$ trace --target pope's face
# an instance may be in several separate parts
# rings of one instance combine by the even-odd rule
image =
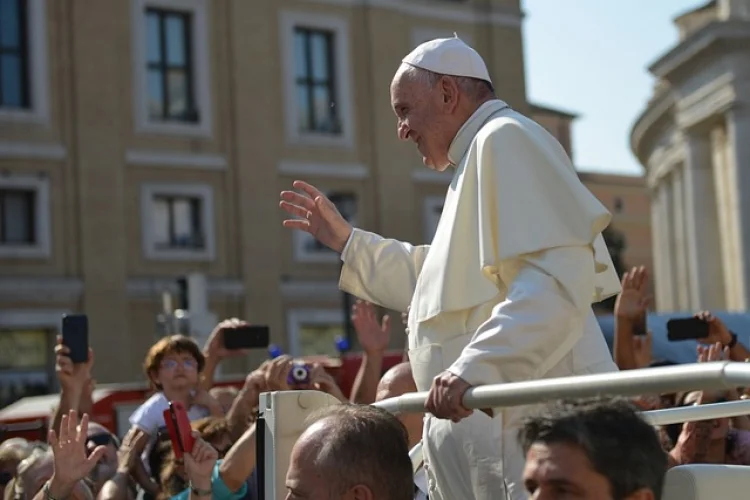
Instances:
[[[440,82],[432,87],[428,81],[418,78],[414,78],[412,74],[399,71],[394,78],[391,87],[391,100],[392,108],[397,117],[397,130],[399,139],[414,141],[425,165],[432,169],[439,171],[445,170],[450,164],[448,152],[455,130],[451,125],[451,115],[446,112],[446,104]]]

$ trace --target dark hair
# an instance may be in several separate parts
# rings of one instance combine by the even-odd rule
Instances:
[[[414,495],[413,471],[409,453],[407,430],[398,419],[386,411],[379,408],[367,405],[342,404],[329,406],[322,409],[310,416],[308,424],[325,420],[329,422],[328,430],[317,454],[316,465],[327,470],[335,489],[342,494],[352,487],[359,484],[369,487],[376,498],[391,500],[412,500]]]
[[[663,483],[667,468],[667,457],[654,428],[639,416],[636,409],[629,401],[619,398],[598,398],[575,401],[561,401],[549,407],[542,415],[529,419],[519,433],[519,440],[525,455],[534,443],[565,443],[577,446],[584,452],[592,465],[593,469],[609,481],[613,500],[622,500],[642,488],[650,489],[657,500],[661,498]]]

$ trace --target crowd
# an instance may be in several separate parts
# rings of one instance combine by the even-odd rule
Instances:
[[[423,414],[406,414],[395,417],[369,404],[416,390],[409,363],[405,361],[383,372],[384,355],[390,343],[390,318],[380,318],[371,304],[359,301],[352,307],[352,321],[364,353],[350,396],[346,398],[332,376],[319,364],[309,365],[309,380],[301,385],[290,382],[289,374],[296,362],[287,355],[268,360],[248,375],[240,389],[213,385],[216,367],[233,352],[223,348],[223,333],[244,324],[235,318],[218,323],[203,349],[187,336],[168,336],[155,343],[145,356],[143,367],[154,393],[130,417],[131,428],[122,441],[99,423],[90,421],[94,352],[90,350],[88,363],[73,364],[59,338],[55,349],[57,374],[61,390],[46,443],[13,438],[0,444],[0,489],[7,500],[120,499],[199,499],[236,500],[257,498],[256,457],[256,424],[260,392],[313,389],[330,394],[345,404],[328,407],[310,418],[306,430],[294,446],[286,479],[289,499],[369,499],[400,500],[428,498],[429,485],[423,470],[414,475],[408,451],[421,440]],[[666,469],[677,465],[699,463],[750,465],[750,416],[675,424],[655,429],[640,418],[636,411],[734,400],[744,396],[737,390],[714,392],[702,391],[644,396],[632,401],[613,399],[558,402],[541,410],[519,430],[518,439],[526,456],[525,487],[531,499],[559,498],[562,490],[571,498],[659,499]],[[615,308],[614,360],[621,370],[668,365],[671,361],[651,359],[651,335],[644,326],[648,305],[648,274],[643,267],[626,272]],[[702,311],[696,315],[709,325],[709,337],[701,339],[696,361],[747,360],[750,353],[717,317]],[[164,411],[176,400],[186,407],[196,441],[191,452],[178,459],[165,430]]]

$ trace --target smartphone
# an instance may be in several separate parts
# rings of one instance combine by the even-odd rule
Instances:
[[[81,314],[75,315],[64,315],[62,319],[62,342],[69,350],[69,357],[73,363],[86,363],[88,360],[88,353],[89,349],[88,340],[88,319],[86,315]]]
[[[185,408],[182,403],[176,401],[174,402],[169,402],[169,408],[163,412],[165,424],[171,441],[173,450],[176,458],[181,459],[185,453],[191,453],[194,443],[194,439],[192,435],[192,428]]]
[[[678,318],[670,319],[667,324],[668,341],[674,341],[693,340],[705,338],[709,336],[709,324],[702,319],[691,317],[686,318]]]
[[[270,330],[268,326],[262,325],[245,325],[237,327],[225,329],[223,335],[224,343],[224,347],[229,350],[252,349],[267,349],[270,343]]]

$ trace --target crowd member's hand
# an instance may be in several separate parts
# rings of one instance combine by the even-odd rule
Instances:
[[[293,366],[293,358],[288,355],[282,355],[270,361],[265,368],[265,384],[268,391],[280,391],[291,390],[287,380]]]
[[[94,468],[105,453],[105,446],[98,446],[91,451],[87,450],[87,442],[89,417],[84,413],[79,428],[77,412],[71,410],[70,413],[62,416],[59,437],[53,429],[48,432],[48,441],[53,453],[54,461],[54,472],[49,484],[49,495],[53,498],[65,498],[69,496],[80,480],[84,479]]]
[[[197,490],[210,491],[212,474],[218,458],[218,453],[212,446],[202,439],[199,432],[193,430],[194,444],[191,453],[184,453],[184,460],[185,470],[192,487]]]
[[[334,379],[325,369],[322,365],[315,363],[310,368],[310,381],[309,388],[330,394],[343,402],[349,401],[347,399]]]
[[[643,321],[651,298],[647,296],[648,274],[644,266],[636,267],[625,273],[622,279],[622,291],[618,296],[615,303],[614,313],[617,318],[633,322]]]
[[[250,350],[244,349],[232,350],[224,348],[224,335],[226,331],[237,329],[248,325],[248,323],[236,318],[231,318],[218,323],[211,333],[204,347],[204,354],[207,358],[211,357],[220,360],[230,357],[237,356],[244,356],[248,354]]]
[[[731,342],[732,336],[729,330],[721,320],[707,311],[702,311],[695,315],[695,317],[704,321],[708,324],[708,337],[697,339],[698,342],[706,345],[710,345],[718,343],[724,346]]]
[[[283,227],[298,229],[309,233],[321,243],[339,253],[343,251],[352,232],[353,228],[339,212],[335,205],[326,196],[313,186],[300,180],[293,182],[293,188],[301,191],[301,193],[294,191],[282,191],[280,207],[289,214],[299,218],[283,220]]]
[[[205,407],[210,411],[213,416],[224,416],[224,410],[219,401],[210,394],[207,390],[201,388],[196,390],[194,397],[193,395],[192,403],[196,405]]]
[[[149,439],[148,435],[134,427],[132,427],[125,436],[117,452],[117,458],[118,464],[117,473],[130,475],[132,472],[140,456],[139,450],[144,448]]]
[[[652,343],[653,339],[650,331],[646,331],[645,335],[633,335],[632,339],[633,349],[633,355],[638,368],[644,368],[650,366],[652,360]]]
[[[390,338],[391,328],[390,319],[389,315],[384,315],[381,322],[379,321],[374,307],[371,303],[361,300],[357,300],[352,309],[351,319],[357,335],[360,344],[365,352],[369,354],[375,354],[384,352],[388,347]]]
[[[656,410],[661,408],[661,397],[654,395],[644,395],[636,398],[632,400],[634,405],[641,411],[647,411]]]
[[[80,397],[88,389],[88,385],[92,383],[91,372],[94,362],[94,351],[89,347],[88,362],[74,364],[69,356],[70,352],[69,348],[62,343],[62,336],[57,336],[55,350],[56,364],[55,366],[56,374],[63,392],[76,394]]]

